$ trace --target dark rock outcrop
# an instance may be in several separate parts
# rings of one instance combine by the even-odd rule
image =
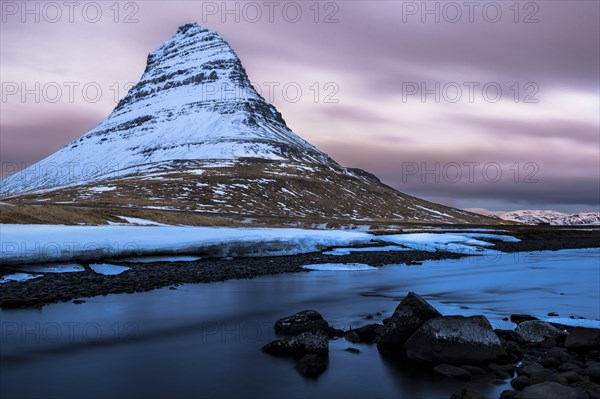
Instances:
[[[324,319],[320,313],[314,310],[304,310],[279,320],[275,324],[275,331],[280,334],[287,335],[295,335],[303,332],[312,331],[328,331],[329,327],[328,322]]]
[[[483,364],[506,359],[507,355],[498,338],[492,329],[488,320],[482,316],[465,317],[461,316],[443,316],[426,321],[408,340],[405,345],[406,353],[409,359],[423,361],[436,364],[447,363],[455,365],[474,364]]]
[[[520,323],[514,332],[521,338],[521,340],[528,344],[537,345],[545,347],[550,347],[555,346],[563,333],[558,329],[550,324],[549,323],[537,320],[528,320]]]
[[[386,322],[377,340],[378,349],[393,348],[402,348],[411,335],[421,327],[428,320],[441,316],[441,314],[420,296],[413,292],[409,292],[398,305],[393,314]]]
[[[264,352],[275,355],[290,356],[302,356],[306,354],[312,354],[327,355],[329,348],[329,337],[324,331],[317,331],[313,332],[307,331],[295,336],[291,336],[280,340],[276,340],[269,343],[262,348]]]

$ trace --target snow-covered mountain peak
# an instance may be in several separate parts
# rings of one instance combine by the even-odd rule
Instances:
[[[94,129],[30,168],[24,173],[19,173],[4,180],[0,189],[0,195],[9,195],[93,182],[108,176],[120,176],[153,170],[153,166],[185,161],[213,162],[218,161],[232,161],[249,158],[338,166],[331,158],[302,139],[288,128],[280,113],[254,90],[241,62],[229,44],[216,33],[192,23],[180,26],[174,36],[162,44],[149,54],[146,68],[138,83],[134,85],[109,116]]]
[[[540,224],[559,225],[600,225],[600,212],[582,212],[573,214],[569,214],[552,210],[517,210],[499,215],[501,219],[527,224],[536,225]]]

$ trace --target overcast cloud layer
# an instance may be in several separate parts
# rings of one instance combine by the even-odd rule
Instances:
[[[120,2],[77,2],[70,8],[62,2],[3,2],[0,47],[2,89],[0,151],[4,173],[36,162],[97,125],[126,93],[128,83],[137,81],[144,70],[147,54],[174,33],[179,25],[193,21],[220,33],[238,53],[255,87],[281,111],[290,128],[346,166],[363,168],[378,175],[384,182],[404,192],[453,206],[499,210],[534,208],[568,211],[599,210],[600,192],[599,74],[600,66],[600,3],[595,1],[568,1],[506,2],[403,2],[399,1],[289,2]]]

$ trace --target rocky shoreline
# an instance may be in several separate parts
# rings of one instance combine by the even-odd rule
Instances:
[[[468,382],[475,375],[492,374],[501,384],[510,380],[511,389],[503,390],[499,399],[600,399],[600,329],[573,327],[540,321],[530,315],[512,315],[510,319],[518,325],[515,330],[494,329],[484,316],[444,316],[417,294],[410,292],[399,304],[391,317],[384,319],[382,324],[369,324],[359,328],[345,331],[334,329],[316,310],[306,310],[276,321],[274,329],[282,337],[265,345],[261,351],[271,355],[289,357],[296,361],[295,368],[301,374],[309,378],[316,378],[328,368],[329,339],[345,339],[349,344],[356,343],[376,344],[381,356],[392,361],[432,370],[442,377],[464,381],[466,386],[451,394],[450,399],[486,399],[483,395],[469,388]],[[345,350],[360,355],[360,350],[351,346]]]
[[[142,263],[128,263],[117,260],[110,261],[111,264],[129,267],[127,271],[117,275],[102,275],[91,270],[87,264],[82,264],[85,268],[84,272],[68,273],[45,273],[43,277],[21,282],[8,282],[0,284],[0,308],[5,309],[15,308],[38,307],[48,304],[73,300],[77,303],[85,302],[85,298],[100,295],[143,292],[165,287],[175,289],[182,284],[209,283],[234,279],[251,278],[268,275],[309,271],[300,267],[307,264],[332,262],[349,263],[364,263],[374,266],[380,266],[397,263],[414,265],[426,260],[458,259],[461,255],[443,252],[403,251],[401,252],[354,252],[348,255],[338,256],[327,256],[319,252],[289,256],[253,257],[226,259],[202,259],[198,261]],[[18,269],[6,268],[0,272],[0,278],[4,274],[14,273]]]
[[[306,272],[301,266],[308,264],[323,263],[362,263],[374,266],[381,266],[389,264],[405,264],[409,266],[419,266],[421,261],[430,260],[455,259],[466,256],[447,252],[410,251],[371,252],[352,252],[346,255],[334,256],[319,252],[288,256],[250,257],[226,259],[218,258],[208,258],[197,261],[140,263],[128,263],[118,259],[102,260],[111,264],[126,266],[131,269],[117,275],[105,275],[99,274],[90,269],[88,264],[81,263],[85,268],[84,272],[70,273],[44,273],[43,277],[21,282],[8,282],[0,284],[0,308],[6,309],[13,308],[39,307],[51,303],[69,301],[84,302],[86,297],[119,293],[129,293],[142,292],[164,287],[175,289],[181,284],[206,283],[284,273]],[[505,252],[519,252],[576,248],[600,247],[600,231],[538,229],[524,227],[508,232],[522,240],[516,243],[493,241],[496,249]],[[0,266],[0,277],[20,270],[16,267]]]

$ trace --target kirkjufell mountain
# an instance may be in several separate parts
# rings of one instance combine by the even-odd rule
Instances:
[[[376,176],[362,170],[343,167],[289,129],[281,114],[255,91],[236,53],[218,34],[194,23],[180,26],[174,36],[148,55],[146,68],[140,80],[118,104],[111,114],[95,128],[31,167],[1,181],[0,196],[13,202],[173,210],[213,214],[302,218],[308,217],[335,220],[387,220],[450,223],[495,223],[499,220],[425,201],[402,193],[380,182]]]

